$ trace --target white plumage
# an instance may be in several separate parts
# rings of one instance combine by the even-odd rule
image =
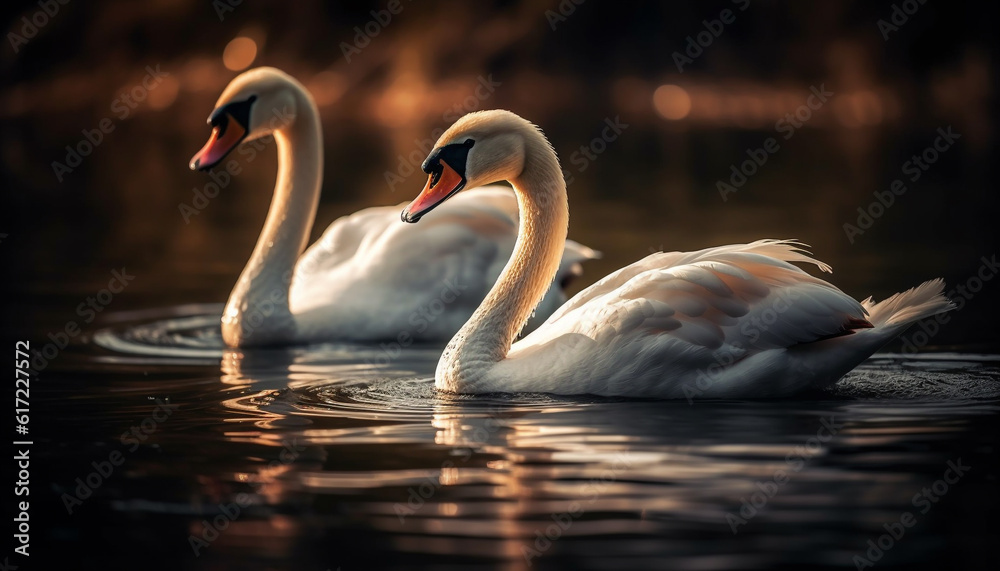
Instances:
[[[214,128],[208,144],[191,160],[191,168],[205,170],[221,162],[240,142],[268,135],[275,136],[279,165],[271,206],[256,246],[231,293],[222,317],[222,337],[228,346],[239,347],[336,340],[365,342],[392,341],[402,344],[445,341],[467,320],[494,282],[512,251],[518,232],[517,202],[512,189],[503,187],[474,190],[429,217],[425,228],[400,225],[397,206],[369,208],[333,222],[319,241],[304,252],[319,202],[323,170],[321,126],[316,105],[302,84],[275,68],[258,68],[238,75],[221,95],[209,121]],[[538,308],[541,320],[565,300],[558,288],[563,280],[580,272],[579,262],[598,256],[597,252],[568,241],[552,288]]]
[[[516,343],[514,334],[559,267],[560,244],[565,237],[568,218],[566,190],[556,156],[538,128],[510,112],[495,110],[467,115],[442,135],[437,148],[458,144],[469,149],[467,163],[459,166],[473,184],[510,179],[519,198],[521,223],[519,240],[509,263],[477,311],[449,343],[436,369],[436,387],[453,392],[538,392],[662,398],[755,397],[779,396],[830,385],[916,321],[953,308],[942,294],[943,282],[937,279],[878,303],[858,302],[829,283],[798,268],[795,263],[811,264],[828,273],[831,267],[812,258],[796,241],[768,240],[696,251],[653,254],[617,271],[573,297],[537,329]],[[415,220],[453,193],[430,184],[404,212],[404,219]]]
[[[490,186],[469,190],[428,215],[420,226],[400,225],[400,205],[368,208],[336,220],[300,258],[295,269],[291,290],[291,310],[297,323],[299,337],[305,340],[321,340],[345,336],[354,341],[396,340],[399,336],[420,341],[446,341],[465,323],[493,285],[511,255],[518,232],[517,203],[510,187]],[[567,299],[559,285],[581,273],[581,262],[598,257],[597,252],[568,239],[559,271],[526,329],[531,331]]]
[[[507,359],[498,366],[505,385],[516,382],[523,370],[535,371],[531,390],[670,398],[776,396],[829,385],[915,321],[951,307],[940,294],[944,284],[938,279],[878,304],[859,303],[828,282],[812,276],[788,262],[808,262],[827,272],[829,267],[805,254],[794,241],[761,240],[753,243],[718,247],[687,253],[676,252],[651,255],[608,276],[571,299],[535,331],[513,345]]]

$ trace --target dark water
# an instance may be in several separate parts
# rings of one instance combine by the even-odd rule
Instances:
[[[855,556],[877,558],[876,568],[985,568],[995,555],[997,524],[996,439],[1000,401],[1000,360],[995,356],[938,352],[915,358],[886,354],[870,360],[829,391],[790,400],[669,402],[521,395],[468,398],[436,394],[432,378],[438,350],[420,347],[392,357],[376,347],[332,345],[247,352],[222,350],[215,321],[221,306],[195,305],[105,315],[101,327],[68,349],[36,381],[35,406],[50,425],[35,435],[34,539],[44,558],[88,568],[162,569],[294,569],[457,568],[670,569],[857,568]],[[89,496],[76,479],[97,484]],[[883,549],[866,554],[883,534]]]

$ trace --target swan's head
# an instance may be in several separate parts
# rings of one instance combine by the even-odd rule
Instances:
[[[208,170],[220,162],[242,142],[256,139],[287,128],[295,121],[297,109],[297,93],[306,93],[303,87],[292,77],[280,70],[269,67],[260,67],[246,72],[233,79],[220,97],[208,119],[212,132],[208,141],[202,149],[192,157],[189,167],[193,170]]]
[[[504,180],[518,179],[524,169],[527,143],[529,139],[545,139],[533,124],[511,112],[503,110],[488,110],[465,115],[443,134],[422,165],[423,171],[429,175],[425,186],[417,198],[404,209],[401,216],[404,222],[416,222],[424,215],[464,188],[469,188]]]

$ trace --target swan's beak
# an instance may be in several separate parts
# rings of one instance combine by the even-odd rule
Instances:
[[[213,128],[210,138],[203,148],[194,155],[189,164],[190,170],[209,170],[224,159],[247,135],[247,130],[232,115],[227,113],[226,120]]]
[[[415,223],[424,215],[462,189],[467,182],[465,178],[443,160],[438,161],[442,170],[431,173],[425,186],[419,195],[403,210],[401,217],[404,222]]]

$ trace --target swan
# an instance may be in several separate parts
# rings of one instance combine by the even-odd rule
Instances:
[[[719,398],[774,397],[830,385],[919,319],[954,308],[942,294],[944,283],[938,278],[874,304],[870,298],[859,303],[826,281],[805,272],[792,263],[813,264],[826,273],[831,268],[802,250],[806,245],[791,240],[766,240],[688,252],[656,253],[614,272],[573,297],[536,329],[515,343],[515,338],[557,270],[568,227],[568,203],[565,183],[554,150],[538,127],[508,110],[489,110],[464,115],[442,135],[421,167],[429,176],[425,188],[401,213],[404,222],[416,222],[465,187],[504,179],[512,183],[518,201],[520,226],[513,254],[491,291],[446,347],[434,372],[437,389],[457,393],[526,392],[660,398]]]
[[[517,233],[517,204],[511,189],[504,187],[480,188],[433,219],[428,228],[402,228],[398,221],[399,205],[365,209],[334,221],[318,241],[305,251],[320,195],[323,161],[321,130],[317,106],[301,83],[277,68],[255,68],[236,77],[222,93],[208,121],[212,128],[210,139],[191,160],[190,169],[206,171],[217,165],[242,142],[273,134],[278,152],[278,173],[266,221],[251,256],[230,295],[221,320],[223,342],[230,347],[240,347],[338,340],[358,342],[391,341],[404,347],[415,342],[445,342],[467,320],[499,274],[512,249]],[[569,240],[552,288],[538,308],[535,326],[566,299],[559,286],[580,273],[580,262],[597,257],[599,253]]]

